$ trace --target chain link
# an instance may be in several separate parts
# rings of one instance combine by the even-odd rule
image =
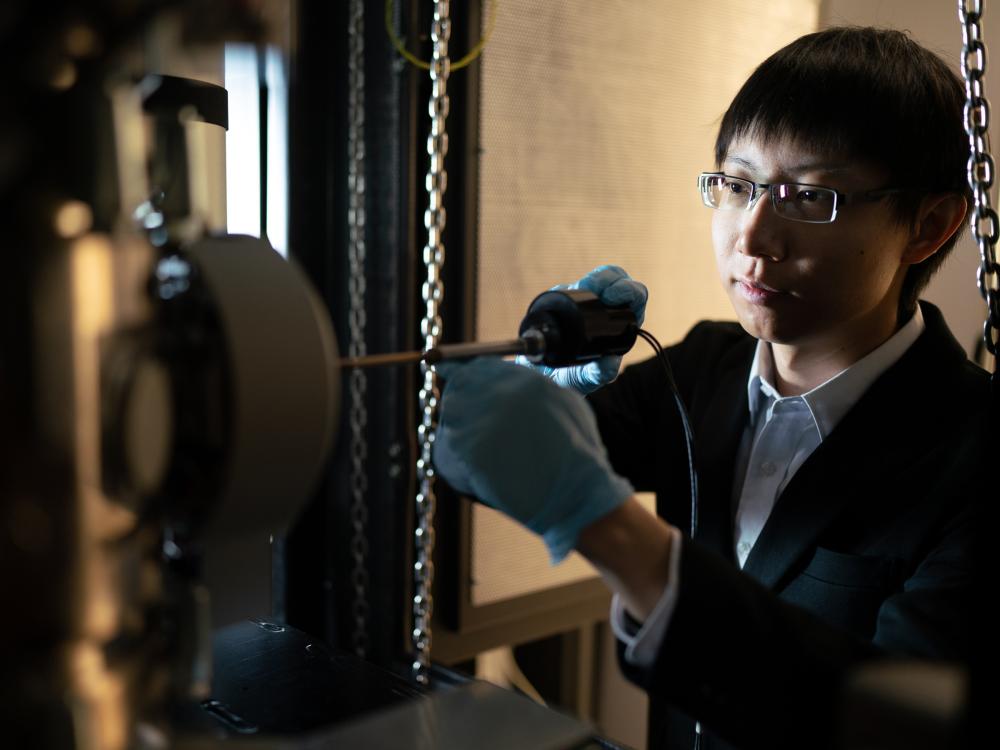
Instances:
[[[430,67],[432,91],[428,107],[432,125],[427,144],[429,167],[425,183],[428,196],[428,207],[423,217],[429,238],[422,254],[428,276],[422,287],[422,297],[426,307],[421,327],[425,350],[437,346],[442,328],[439,306],[444,292],[441,274],[445,251],[442,239],[446,218],[443,201],[447,183],[445,159],[448,149],[446,121],[450,104],[447,92],[450,63],[448,48],[450,36],[450,10],[448,0],[435,0],[431,35],[433,51]],[[416,682],[427,684],[432,639],[431,622],[433,611],[432,585],[434,576],[433,553],[434,548],[435,472],[431,461],[439,396],[435,372],[425,363],[421,363],[423,383],[419,393],[421,420],[418,430],[420,453],[416,466],[419,487],[416,499],[416,511],[412,642],[415,652],[412,670]]]
[[[349,304],[348,322],[349,332],[348,351],[352,358],[366,355],[366,302],[365,131],[364,19],[364,0],[350,0],[348,29],[348,181],[349,277],[348,282]],[[368,621],[370,605],[368,601],[369,575],[367,567],[368,552],[367,457],[367,375],[361,367],[351,370],[349,379],[350,471],[350,515],[352,531],[350,550],[352,564],[351,579],[353,590],[352,612],[353,622],[352,644],[355,654],[365,659],[369,646]]]
[[[987,61],[987,51],[983,39],[980,23],[983,11],[983,0],[958,0],[959,19],[962,25],[963,45],[960,66],[966,89],[966,102],[964,108],[965,129],[970,142],[970,155],[967,165],[967,177],[974,199],[974,208],[970,220],[971,229],[980,253],[980,267],[977,274],[977,281],[980,292],[987,305],[987,315],[983,335],[987,351],[996,357],[1000,330],[1000,271],[996,258],[996,245],[1000,237],[1000,218],[991,204],[990,189],[994,184],[995,162],[989,151],[988,129],[990,118],[989,102],[984,95],[983,79]]]

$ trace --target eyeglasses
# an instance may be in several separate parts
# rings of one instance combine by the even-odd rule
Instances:
[[[750,210],[765,192],[769,192],[775,212],[784,219],[810,223],[830,223],[835,220],[839,209],[849,202],[866,201],[877,201],[889,194],[901,192],[900,188],[886,188],[847,194],[822,186],[794,183],[766,184],[733,177],[720,173],[701,173],[698,178],[698,184],[704,205],[721,210]]]

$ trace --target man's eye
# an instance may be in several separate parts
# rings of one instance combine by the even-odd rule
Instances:
[[[815,190],[799,190],[796,194],[796,202],[809,203],[816,202],[819,198],[819,193]]]
[[[727,181],[726,184],[727,189],[732,193],[736,194],[740,194],[746,192],[746,187],[744,184],[732,181]]]

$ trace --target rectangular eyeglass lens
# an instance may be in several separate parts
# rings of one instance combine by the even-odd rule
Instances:
[[[707,175],[705,179],[705,188],[706,198],[711,205],[720,208],[744,208],[747,204],[749,191],[742,181],[737,181],[722,175]]]
[[[836,193],[832,190],[803,185],[790,185],[781,186],[776,202],[778,210],[785,216],[792,219],[814,222],[826,222],[832,218],[836,204]]]

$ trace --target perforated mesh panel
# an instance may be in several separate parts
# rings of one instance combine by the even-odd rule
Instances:
[[[541,539],[500,513],[484,506],[476,505],[473,509],[472,537],[473,543],[471,602],[477,606],[489,604],[593,578],[597,575],[591,565],[579,554],[573,552],[560,566],[550,567],[547,550]],[[655,512],[655,496],[651,493],[639,493],[638,499],[650,512]]]
[[[817,27],[819,0],[775,0],[765,3],[721,0],[708,4],[640,0],[591,2],[502,0],[495,30],[481,62],[478,318],[479,341],[512,337],[532,297],[555,284],[575,280],[602,262],[621,265],[651,289],[645,326],[665,344],[677,340],[699,318],[732,319],[732,311],[717,281],[710,239],[710,210],[702,206],[695,187],[697,173],[713,169],[712,146],[719,119],[736,91],[755,66],[777,48]],[[540,542],[481,507],[474,510],[473,575],[482,602],[590,575],[582,563],[566,562],[554,579]],[[649,357],[650,352],[641,341],[627,361]]]

